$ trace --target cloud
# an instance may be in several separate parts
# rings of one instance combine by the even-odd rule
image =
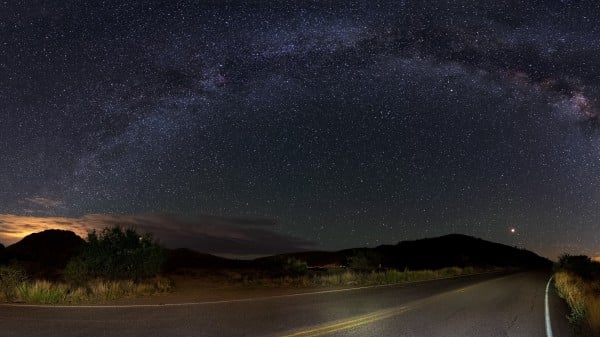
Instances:
[[[53,199],[36,196],[32,198],[29,198],[23,199],[27,202],[36,206],[40,206],[46,208],[53,208],[62,207],[64,203],[62,201]]]
[[[0,214],[0,242],[7,244],[11,244],[30,234],[48,229],[58,229],[71,230],[80,236],[85,237],[88,231],[94,229],[80,219],[60,217],[48,217],[22,216],[10,214]]]
[[[117,225],[136,228],[139,232],[150,232],[164,245],[171,248],[185,247],[208,253],[227,255],[264,255],[305,250],[313,246],[311,242],[275,232],[269,229],[276,223],[273,219],[260,217],[234,217],[212,216],[207,215],[191,218],[162,214],[129,215],[89,214],[79,218],[22,216],[9,214],[0,214],[0,242],[7,244],[14,243],[26,235],[48,229],[59,229],[70,230],[83,237],[93,230],[99,230],[105,227]]]

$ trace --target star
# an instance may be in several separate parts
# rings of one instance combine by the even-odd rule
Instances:
[[[306,243],[330,250],[461,233],[511,245],[518,236],[519,245],[551,258],[567,252],[595,255],[598,245],[600,172],[600,83],[598,19],[598,6],[592,1],[549,5],[545,2],[492,2],[486,7],[468,2],[358,0],[350,2],[284,1],[257,7],[244,1],[208,2],[200,7],[192,2],[109,0],[85,2],[11,1],[0,6],[0,93],[0,218],[15,219],[14,228],[33,220],[42,225],[44,218],[73,219],[135,219],[150,214],[171,215],[175,220],[164,222],[181,226],[179,236],[168,237],[174,245],[193,244],[214,248],[231,240],[218,236],[220,221],[231,225],[226,234],[252,233],[249,242],[272,236],[295,250]],[[189,239],[197,219],[212,230],[215,246]],[[255,217],[270,219],[256,229]],[[589,13],[590,20],[581,20],[581,13]],[[285,245],[270,245],[284,252]]]

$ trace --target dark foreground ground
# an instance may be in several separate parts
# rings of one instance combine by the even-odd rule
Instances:
[[[257,299],[232,300],[187,304],[116,307],[70,307],[0,306],[0,337],[17,336],[54,336],[58,337],[79,336],[138,336],[142,337],[159,336],[375,336],[383,337],[392,336],[546,336],[544,303],[546,283],[550,275],[542,272],[527,272],[507,275],[483,275],[397,286],[389,286],[308,294],[265,297]],[[549,299],[553,336],[574,336],[565,318],[566,308],[551,288]]]

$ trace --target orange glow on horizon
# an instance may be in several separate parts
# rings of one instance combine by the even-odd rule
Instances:
[[[50,229],[57,229],[73,231],[76,234],[84,238],[86,237],[88,232],[94,229],[102,228],[101,224],[93,223],[89,217],[78,218],[56,217],[46,217],[24,216],[9,214],[0,214],[0,243],[7,245],[13,244],[28,235]]]

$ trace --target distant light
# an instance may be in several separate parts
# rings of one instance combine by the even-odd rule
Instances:
[[[516,229],[515,228],[511,228],[510,231],[511,233],[515,233],[516,231]]]

